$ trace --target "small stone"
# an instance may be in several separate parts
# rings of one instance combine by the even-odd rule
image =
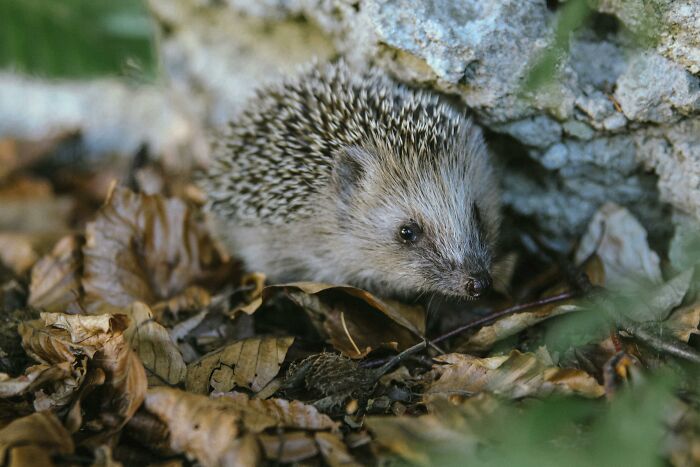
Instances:
[[[564,132],[569,135],[581,140],[589,140],[593,137],[595,133],[594,129],[587,124],[583,122],[574,120],[569,120],[562,125]]]

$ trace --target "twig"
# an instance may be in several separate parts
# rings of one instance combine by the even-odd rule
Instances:
[[[475,320],[455,329],[432,340],[430,342],[434,344],[445,340],[461,333],[467,330],[490,323],[500,318],[532,308],[571,299],[576,297],[577,293],[569,291],[548,297],[543,298],[532,302],[516,305],[496,312]]]
[[[377,379],[384,375],[396,365],[409,356],[414,354],[423,349],[428,345],[428,341],[424,340],[423,341],[401,352],[392,358],[383,365],[372,371],[374,371]]]
[[[403,351],[390,359],[376,370],[381,376],[394,366],[409,356],[414,354],[428,346],[434,347],[434,344],[445,340],[467,330],[496,320],[502,317],[528,309],[574,298],[577,296],[574,292],[567,292],[545,298],[532,302],[516,305],[496,312],[455,329],[431,341],[425,340]],[[378,361],[374,361],[371,363],[378,363],[384,360],[382,358]]]
[[[690,361],[700,365],[700,353],[684,342],[666,339],[658,333],[651,332],[644,324],[634,322],[618,315],[617,319],[620,325],[626,332],[639,339],[652,348],[661,352]]]

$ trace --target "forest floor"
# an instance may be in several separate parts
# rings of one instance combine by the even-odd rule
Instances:
[[[32,141],[0,141],[0,465],[247,465],[288,463],[340,465],[371,465],[390,462],[430,465],[607,466],[700,465],[700,419],[698,391],[700,301],[695,267],[682,268],[649,247],[643,226],[625,209],[611,204],[601,207],[574,250],[565,256],[546,249],[546,241],[523,234],[522,246],[503,252],[497,289],[485,299],[466,302],[440,300],[400,303],[348,286],[313,283],[267,284],[262,272],[247,271],[209,235],[201,209],[205,196],[191,183],[191,174],[173,174],[139,154],[127,162],[81,164],[64,154],[71,137]]]

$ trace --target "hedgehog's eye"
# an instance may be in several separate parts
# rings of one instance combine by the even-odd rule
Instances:
[[[415,221],[411,221],[401,226],[398,233],[400,241],[403,243],[415,243],[419,238],[422,231],[419,225]]]

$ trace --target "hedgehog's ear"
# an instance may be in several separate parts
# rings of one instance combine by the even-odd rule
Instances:
[[[368,160],[370,156],[366,151],[356,146],[342,148],[337,154],[335,158],[335,165],[333,169],[333,183],[336,191],[342,201],[349,202],[366,171]]]

